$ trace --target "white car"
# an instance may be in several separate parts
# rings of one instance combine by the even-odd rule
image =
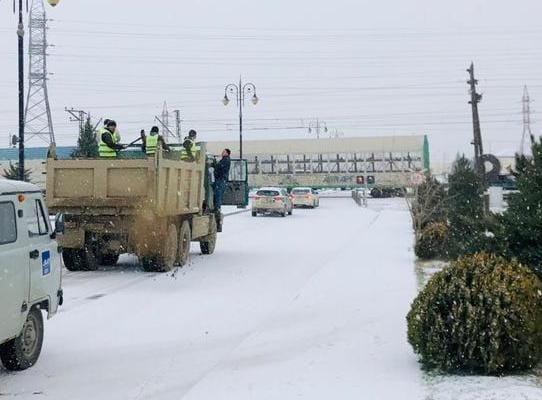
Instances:
[[[255,217],[259,214],[272,213],[277,213],[284,217],[287,215],[292,215],[293,208],[293,204],[289,195],[284,188],[269,187],[265,188],[262,188],[258,190],[252,200],[252,216]]]
[[[293,201],[294,207],[304,207],[315,208],[319,206],[319,197],[317,193],[313,189],[306,187],[296,187],[291,190],[291,194],[293,197]]]
[[[46,311],[50,319],[57,311],[58,306],[62,304],[61,273],[61,264],[59,248],[56,239],[57,232],[61,232],[62,222],[58,220],[56,232],[51,227],[47,210],[39,188],[32,184],[15,181],[0,180],[0,359],[6,368],[12,370],[21,370],[33,366],[40,355],[44,331],[42,311]]]

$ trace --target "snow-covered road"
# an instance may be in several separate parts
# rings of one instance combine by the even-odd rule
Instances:
[[[320,208],[315,210],[295,210],[292,217],[251,217],[249,212],[228,216],[214,256],[201,256],[194,245],[190,265],[171,274],[150,274],[140,271],[134,258],[124,257],[117,267],[96,272],[65,273],[64,277],[65,303],[60,314],[46,323],[46,335],[42,355],[37,365],[25,372],[9,373],[0,368],[0,397],[8,399],[52,399],[56,400],[97,399],[236,399],[301,399],[447,399],[450,392],[468,396],[474,391],[461,392],[469,382],[456,378],[438,381],[423,375],[406,340],[405,316],[418,287],[412,251],[412,237],[408,212],[402,199],[372,200],[367,209],[357,207],[351,199],[322,199]],[[536,378],[510,380],[503,390],[523,386],[528,399],[542,398]],[[485,398],[511,399],[515,397],[492,397],[499,394],[481,377],[470,385]]]

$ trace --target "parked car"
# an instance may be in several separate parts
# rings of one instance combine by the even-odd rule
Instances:
[[[319,206],[319,197],[316,191],[310,188],[304,187],[298,187],[292,189],[291,193],[293,196],[293,201],[294,207],[305,207],[314,208]]]
[[[56,230],[52,229],[47,210],[39,188],[32,184],[15,181],[0,180],[0,337],[0,359],[6,368],[12,370],[22,370],[34,365],[39,357],[43,341],[44,325],[42,311],[46,311],[50,319],[57,311],[58,306],[62,304],[61,273],[61,264],[59,248],[55,235],[62,232],[61,215],[56,223]]]
[[[287,215],[292,215],[293,208],[293,204],[287,191],[282,188],[269,187],[267,188],[262,188],[257,191],[252,201],[252,216],[254,217],[259,214],[272,213],[277,213],[284,217]]]

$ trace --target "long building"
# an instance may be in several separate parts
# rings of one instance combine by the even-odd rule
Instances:
[[[418,171],[429,171],[429,145],[426,135],[415,135],[411,136],[357,137],[346,138],[300,139],[243,141],[243,157],[248,160],[249,183],[251,187],[272,186],[307,186],[315,188],[334,187],[351,187],[364,183],[377,186],[402,187],[406,185],[412,173]],[[220,153],[223,148],[230,148],[234,157],[239,155],[239,141],[234,142],[208,142],[208,150],[216,154]]]
[[[352,187],[364,183],[373,186],[401,187],[407,184],[411,173],[418,171],[429,171],[429,145],[426,135],[415,135],[411,136],[393,136],[311,139],[255,140],[243,142],[243,155],[248,161],[249,185],[253,187],[270,186],[308,186],[316,188]],[[44,174],[47,148],[26,148],[26,165],[31,171],[31,178],[34,183],[43,186],[45,181]],[[239,155],[239,141],[207,143],[207,150],[218,155],[225,148],[231,149],[233,158]],[[0,149],[0,170],[8,167],[10,162],[15,163],[18,159],[18,149]],[[69,157],[74,147],[57,147],[56,152],[59,157]]]

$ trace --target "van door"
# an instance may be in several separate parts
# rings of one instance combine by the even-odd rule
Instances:
[[[29,270],[27,241],[24,235],[25,231],[23,222],[17,215],[18,204],[14,196],[0,197],[0,322],[0,343],[19,335],[26,317],[25,309],[28,303],[29,287]]]
[[[233,205],[241,207],[246,207],[248,204],[248,176],[247,161],[243,159],[231,159],[229,178],[223,195],[222,205]]]
[[[28,213],[27,224],[29,241],[30,271],[30,301],[33,303],[37,301],[49,300],[49,306],[52,307],[51,313],[55,313],[57,305],[57,293],[60,287],[60,275],[58,247],[56,240],[50,238],[52,231],[46,208],[41,199],[41,196],[33,196],[28,201],[27,207],[29,208]]]

